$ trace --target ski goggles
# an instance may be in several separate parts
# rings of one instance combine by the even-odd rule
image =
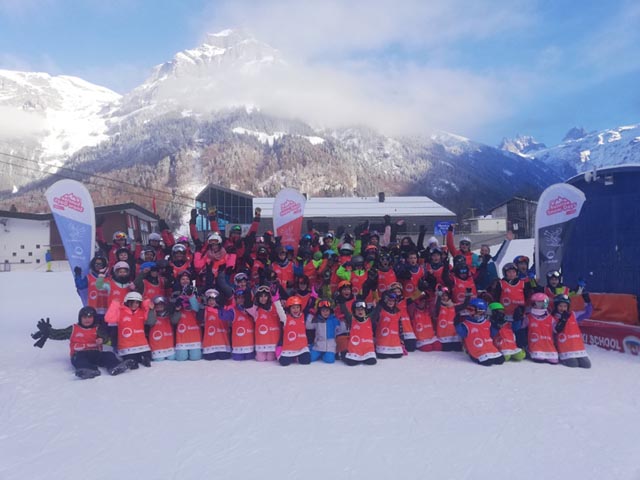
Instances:
[[[127,235],[123,232],[119,232],[114,234],[114,240],[125,240],[127,239]]]
[[[550,278],[560,278],[561,276],[560,272],[556,270],[557,271],[552,271],[547,273],[547,277]]]
[[[362,301],[356,301],[355,303],[354,301],[353,307],[354,309],[359,308],[366,308],[366,302]]]
[[[319,309],[324,308],[331,308],[331,304],[330,301],[326,300],[322,300],[318,303],[318,307]]]

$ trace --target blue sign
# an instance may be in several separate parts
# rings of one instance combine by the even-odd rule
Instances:
[[[455,222],[449,221],[437,221],[434,226],[434,235],[439,235],[446,236],[448,229]]]

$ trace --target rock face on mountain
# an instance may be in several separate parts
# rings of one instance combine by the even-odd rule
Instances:
[[[48,151],[41,137],[35,136],[20,150],[5,143],[2,147],[30,159],[54,158],[60,175],[81,179],[88,184],[96,204],[135,201],[149,208],[155,196],[160,214],[173,218],[193,206],[193,196],[210,182],[256,195],[274,195],[286,185],[317,196],[342,195],[374,195],[381,190],[391,194],[424,194],[459,214],[465,214],[470,207],[484,210],[515,195],[534,198],[549,184],[562,179],[552,166],[530,157],[533,149],[509,152],[445,132],[421,137],[390,137],[363,126],[337,129],[313,127],[301,119],[284,118],[262,109],[245,96],[220,98],[219,92],[229,92],[230,81],[259,82],[262,75],[289,68],[278,51],[241,32],[226,31],[207,36],[201,47],[177,53],[172,60],[156,67],[144,83],[122,97],[112,92],[76,79],[68,81],[96,95],[93,101],[78,101],[76,112],[57,124],[59,142],[68,136],[68,148]],[[48,169],[27,174],[16,165],[2,187],[2,209],[13,203],[21,210],[46,210],[41,191],[57,179]],[[54,102],[43,102],[35,88],[31,100],[47,111]],[[27,100],[13,100],[13,107],[27,108]],[[211,98],[211,105],[198,105],[194,99]],[[526,146],[540,148],[544,145],[529,141]],[[10,193],[13,185],[22,186],[17,193]],[[83,125],[84,130],[73,130],[73,126]],[[37,158],[33,152],[39,148],[42,154]]]

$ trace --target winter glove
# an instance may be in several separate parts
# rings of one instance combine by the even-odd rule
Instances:
[[[369,280],[374,281],[376,281],[378,278],[378,272],[376,268],[372,268],[368,271],[367,275]]]
[[[452,225],[451,223],[448,227],[447,231],[452,232],[454,231],[453,223]]]
[[[331,279],[331,275],[332,273],[330,269],[326,269],[323,273],[322,276],[324,281],[327,282]]]
[[[256,219],[260,219],[261,217],[261,209],[260,207],[256,207],[254,211],[254,216]]]
[[[353,244],[353,236],[351,234],[347,233],[344,236],[344,241],[347,243]]]
[[[313,231],[313,220],[309,219],[308,221],[307,219],[307,229],[309,232]]]
[[[419,228],[419,234],[424,234],[426,231],[426,226],[424,225],[420,225]]]
[[[158,223],[160,231],[169,230],[169,226],[168,225],[164,219],[160,219]]]
[[[384,223],[385,227],[388,226],[390,226],[391,222],[391,217],[388,215],[384,215],[383,220],[384,218]]]
[[[48,332],[47,334],[43,334],[39,331],[31,335],[33,339],[37,339],[37,341],[32,345],[35,347],[39,348],[43,348],[44,345],[49,337]]]
[[[514,310],[513,317],[514,321],[520,321],[523,319],[524,315],[524,308],[523,306],[519,306]]]
[[[423,277],[419,279],[418,284],[418,289],[423,292],[429,290],[429,284],[426,278],[424,277]]]
[[[82,275],[82,269],[78,266],[77,265],[74,269],[74,273],[75,277],[81,277]]]
[[[44,335],[49,335],[50,331],[52,327],[50,323],[50,320],[47,316],[46,320],[41,318],[37,325],[38,330]]]
[[[565,327],[569,317],[569,313],[568,312],[564,312],[560,315],[555,327],[555,331],[559,333],[563,331]]]
[[[184,287],[183,292],[184,295],[190,296],[194,293],[194,289],[192,285],[186,285],[188,286]]]
[[[338,226],[336,233],[337,238],[341,238],[345,232],[345,228],[343,225],[339,225],[341,226]]]
[[[217,216],[217,209],[215,206],[211,206],[210,208],[209,206],[207,218],[211,221],[216,220]]]
[[[580,287],[584,289],[586,286],[586,282],[583,278],[579,278],[577,282],[578,287]]]
[[[189,223],[191,224],[195,224],[197,219],[198,213],[197,209],[191,209],[190,214],[190,219]]]
[[[320,297],[319,296],[315,289],[315,285],[314,287],[313,285],[311,291],[310,296],[312,299],[316,299]]]
[[[585,303],[591,303],[590,294],[588,292],[584,292],[582,295],[582,297]]]
[[[505,325],[507,321],[504,312],[500,310],[497,310],[491,313],[491,322],[495,328],[500,329]]]
[[[179,297],[175,299],[174,303],[174,307],[177,311],[178,310],[183,308],[183,299]]]

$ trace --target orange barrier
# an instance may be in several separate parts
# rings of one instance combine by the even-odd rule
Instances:
[[[615,322],[630,325],[640,325],[637,296],[629,294],[620,294],[590,293],[593,310],[591,318],[606,322]],[[584,301],[580,295],[572,296],[572,310],[580,311],[584,309]]]

